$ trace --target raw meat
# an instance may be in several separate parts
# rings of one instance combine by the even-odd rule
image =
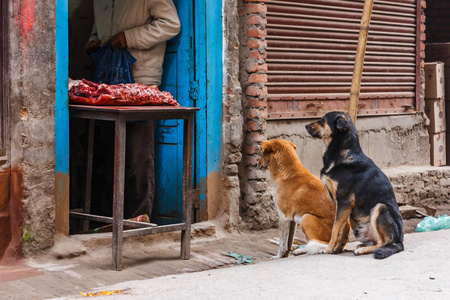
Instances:
[[[161,91],[157,88],[150,87],[146,85],[138,83],[130,84],[119,84],[115,85],[99,84],[83,79],[81,80],[73,80],[69,79],[69,99],[71,103],[94,105],[165,105],[180,106],[169,92]]]

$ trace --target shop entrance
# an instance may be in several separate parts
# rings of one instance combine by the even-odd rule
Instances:
[[[182,202],[182,167],[183,149],[182,145],[183,127],[183,122],[175,120],[158,121],[155,133],[155,170],[156,184],[155,199],[152,211],[151,222],[159,225],[181,222]],[[173,39],[167,42],[163,76],[160,89],[171,93],[181,106],[200,106],[194,89],[198,70],[195,65],[194,22],[194,1],[188,1],[174,0],[181,24],[181,32]],[[86,78],[90,81],[93,68],[93,64],[89,57],[85,54],[84,47],[89,37],[93,22],[93,14],[92,1],[82,0],[69,1],[69,77],[76,79]],[[198,142],[194,145],[194,187],[198,186],[198,178],[195,174],[206,174],[206,157],[201,162],[195,155]],[[195,131],[195,140],[204,145],[206,144],[206,131]],[[81,191],[75,191],[71,190],[71,198],[82,198]],[[77,184],[75,176],[72,176],[73,167],[71,173],[72,184]],[[206,101],[203,100],[201,109],[206,111]],[[71,160],[78,154],[71,151]],[[77,178],[82,178],[83,171],[80,171]]]

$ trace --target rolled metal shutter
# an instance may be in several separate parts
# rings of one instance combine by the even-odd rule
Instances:
[[[268,93],[269,119],[313,117],[334,110],[347,110],[359,31],[364,0],[267,0],[267,35]],[[415,105],[418,63],[417,55],[418,47],[416,42],[417,10],[416,0],[392,0],[388,1],[375,1],[370,26],[361,85],[361,90],[358,115],[376,115],[412,113]]]

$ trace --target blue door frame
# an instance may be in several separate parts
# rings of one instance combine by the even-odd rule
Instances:
[[[205,217],[207,208],[206,189],[206,181],[208,174],[220,171],[220,165],[222,133],[222,1],[193,0],[193,19],[189,20],[193,25],[193,41],[189,41],[194,47],[194,57],[192,66],[194,71],[194,76],[190,76],[190,100],[192,105],[201,108],[200,112],[196,115],[195,132],[194,165],[194,186],[200,190],[200,211]],[[56,0],[56,28],[55,37],[56,71],[55,120],[55,171],[57,175],[55,179],[55,192],[57,211],[59,205],[62,209],[56,217],[62,220],[67,226],[68,235],[68,214],[69,192],[68,186],[69,174],[69,121],[67,92],[69,55],[68,50],[68,0]]]
[[[203,222],[207,217],[207,176],[212,173],[220,171],[221,146],[222,142],[222,39],[222,1],[199,0],[195,0],[194,10],[195,45],[195,57],[196,85],[198,85],[198,97],[196,102],[196,106],[202,109],[197,113],[195,147],[196,174],[194,174],[196,185],[200,193],[200,218]]]
[[[68,0],[56,0],[56,7],[55,51],[56,61],[56,81],[55,104],[55,225],[56,231],[68,235],[69,233],[69,128],[68,95],[67,91],[68,81],[68,67],[69,63],[68,46]]]
[[[182,106],[194,106],[199,107],[200,111],[196,113],[195,128],[194,169],[194,186],[199,190],[200,202],[200,211],[198,215],[201,221],[207,219],[207,178],[210,173],[219,171],[220,163],[221,138],[222,76],[222,9],[221,2],[202,0],[181,1],[174,0],[181,23],[181,33],[168,43],[165,59],[162,89],[171,92]],[[181,222],[182,196],[181,192],[182,156],[182,123],[175,120],[159,122],[156,134],[156,193],[152,221],[159,224],[166,224],[176,222]]]

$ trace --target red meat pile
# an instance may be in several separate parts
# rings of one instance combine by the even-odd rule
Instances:
[[[170,93],[139,83],[110,85],[104,84],[97,84],[84,79],[80,80],[69,80],[69,99],[71,103],[93,105],[165,105],[180,106]]]

